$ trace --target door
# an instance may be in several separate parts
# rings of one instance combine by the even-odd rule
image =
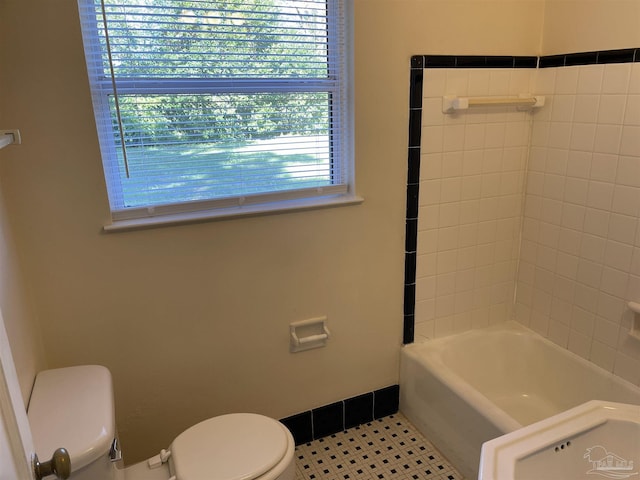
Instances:
[[[1,310],[0,312],[0,480],[35,480],[32,465],[32,459],[34,455],[34,448],[30,429],[21,393],[8,339],[4,325]]]

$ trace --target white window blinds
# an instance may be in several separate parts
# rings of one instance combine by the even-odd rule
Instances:
[[[341,0],[79,0],[84,42],[96,118],[113,219],[117,220],[301,198],[347,194],[351,187],[348,153],[347,98],[344,15]]]

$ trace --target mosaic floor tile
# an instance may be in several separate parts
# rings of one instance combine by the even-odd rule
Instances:
[[[463,480],[462,476],[446,460],[424,436],[401,414],[397,413],[345,431],[296,447],[296,480],[385,480],[389,479],[402,480]]]

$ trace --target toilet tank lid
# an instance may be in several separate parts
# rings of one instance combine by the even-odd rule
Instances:
[[[115,416],[112,381],[110,371],[103,366],[87,365],[48,370],[37,373],[28,408],[28,417],[31,429],[36,453],[41,461],[49,460],[56,449],[62,447],[66,448],[70,455],[72,471],[77,471],[108,452],[115,436]]]

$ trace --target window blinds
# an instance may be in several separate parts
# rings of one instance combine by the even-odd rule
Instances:
[[[114,220],[237,205],[346,193],[349,182],[345,151],[346,115],[345,48],[342,6],[338,0],[79,0],[86,56],[103,159]]]

